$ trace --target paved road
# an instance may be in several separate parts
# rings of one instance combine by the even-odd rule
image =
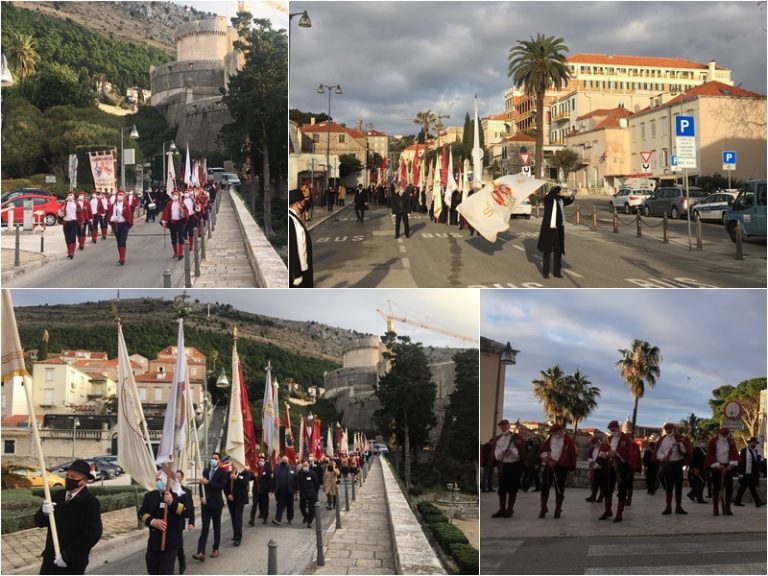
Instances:
[[[543,537],[521,539],[511,538],[482,539],[481,574],[681,574],[766,574],[766,535],[720,534],[716,535],[671,535],[648,537],[598,537],[591,536],[567,538]]]
[[[703,224],[703,250],[689,250],[686,221],[670,221],[669,243],[663,243],[660,218],[644,219],[643,237],[637,239],[634,217],[622,215],[618,233],[612,233],[612,218],[605,199],[581,201],[582,225],[574,225],[575,208],[568,210],[570,224],[566,232],[566,255],[564,259],[564,279],[541,277],[541,255],[536,248],[540,219],[515,219],[507,232],[500,234],[495,245],[455,227],[430,222],[425,214],[411,214],[411,238],[394,239],[394,221],[387,208],[375,207],[366,214],[365,222],[357,223],[352,209],[345,208],[312,230],[316,287],[325,287],[766,287],[766,242],[744,243],[744,261],[735,260],[735,247],[721,224]],[[593,204],[598,214],[598,230],[593,230],[583,223],[590,223]]]

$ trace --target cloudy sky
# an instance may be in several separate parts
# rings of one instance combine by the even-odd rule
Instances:
[[[433,289],[429,290],[385,289],[368,290],[364,289],[327,290],[317,289],[307,291],[287,290],[242,290],[230,289],[208,290],[187,290],[193,300],[198,299],[203,303],[228,303],[239,310],[290,320],[312,320],[329,325],[381,336],[386,330],[386,323],[376,312],[377,308],[388,312],[390,300],[393,314],[473,338],[477,341],[478,332],[479,294],[475,289]],[[117,297],[117,290],[56,290],[11,290],[14,306],[66,304],[113,299]],[[395,322],[396,331],[426,345],[458,347],[478,347],[471,343],[416,326]],[[120,289],[120,299],[148,297],[173,299],[181,290],[138,290]]]
[[[289,106],[306,112],[327,113],[328,97],[315,93],[319,84],[341,84],[344,94],[332,96],[331,117],[352,127],[358,119],[390,134],[415,134],[418,129],[412,121],[417,112],[428,109],[451,117],[443,122],[448,126],[462,126],[466,112],[472,113],[473,95],[476,91],[480,116],[504,112],[504,90],[511,86],[507,76],[507,55],[511,47],[540,33],[561,37],[572,53],[589,53],[686,58],[703,64],[714,58],[720,66],[730,68],[735,84],[766,95],[766,7],[755,2],[654,2],[548,2],[324,2],[291,1],[290,12],[308,11],[313,27],[299,29],[296,18],[291,26]]]
[[[621,358],[618,350],[629,348],[634,339],[641,339],[659,347],[662,355],[661,376],[653,390],[647,389],[639,404],[638,425],[659,426],[668,420],[679,421],[693,412],[702,418],[712,415],[707,403],[713,389],[724,384],[735,385],[748,378],[766,376],[766,296],[764,290],[597,290],[535,290],[481,291],[481,335],[511,346],[519,351],[516,364],[508,367],[506,374],[504,416],[513,420],[518,418],[542,421],[545,414],[532,393],[532,382],[542,371],[558,364],[567,375],[579,368],[601,392],[598,409],[580,426],[605,428],[609,421],[631,419],[633,400],[615,364]]]
[[[288,27],[287,4],[287,0],[262,1],[250,0],[246,0],[248,10],[257,18],[268,18],[272,23],[273,28],[280,28],[285,29]],[[175,4],[184,6],[189,5],[200,11],[209,12],[223,16],[229,19],[235,16],[237,12],[238,4],[237,0],[223,0],[195,1],[173,0]]]

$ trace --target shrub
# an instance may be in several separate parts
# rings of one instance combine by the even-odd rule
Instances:
[[[448,553],[450,553],[450,545],[459,543],[464,544],[468,544],[468,541],[459,528],[447,523],[438,523],[432,525],[433,534],[440,545]]]
[[[477,550],[468,544],[455,543],[450,546],[451,553],[459,568],[461,574],[479,574],[479,555]]]

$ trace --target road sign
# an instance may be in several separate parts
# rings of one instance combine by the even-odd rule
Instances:
[[[675,116],[676,143],[676,153],[679,161],[683,158],[693,158],[695,163],[696,152],[695,143],[695,137],[694,116]],[[678,162],[679,166],[685,168],[690,167]]]
[[[726,418],[733,419],[738,419],[742,417],[743,411],[743,406],[739,401],[735,400],[728,400],[723,406],[723,412]]]
[[[519,156],[524,166],[527,166],[530,158],[530,154],[528,153],[520,153]]]
[[[695,155],[694,157],[687,157],[677,156],[677,168],[691,169],[695,169],[697,167]]]
[[[522,168],[522,173],[526,175],[526,176],[530,176],[531,171],[531,167],[527,165],[524,165]]]
[[[735,419],[725,418],[723,422],[724,427],[729,429],[732,432],[741,431],[745,425],[741,419]]]
[[[649,173],[650,164],[649,164],[646,162],[645,161],[642,165],[642,166],[644,173]]]
[[[722,154],[723,170],[735,170],[736,166],[736,151],[723,151]]]
[[[649,163],[649,161],[653,154],[653,151],[641,151],[640,154],[642,158],[644,164],[645,164]]]
[[[671,171],[674,172],[678,171],[677,155],[671,154],[670,157],[670,163]]]
[[[45,183],[50,184],[56,183],[56,176],[54,175],[46,175],[45,178]]]

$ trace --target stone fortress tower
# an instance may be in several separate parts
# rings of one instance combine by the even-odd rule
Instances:
[[[194,20],[182,23],[176,30],[177,61],[150,69],[151,104],[162,113],[170,125],[177,126],[176,144],[182,150],[189,141],[190,148],[199,151],[220,150],[216,138],[222,126],[233,121],[222,98],[228,87],[229,77],[243,67],[243,57],[232,45],[237,39],[237,33],[224,16],[217,16],[212,19]],[[246,2],[238,2],[238,11],[247,11]]]
[[[379,379],[388,372],[388,361],[383,358],[384,347],[378,336],[369,336],[356,340],[343,351],[342,368],[326,373],[324,378],[325,398],[333,402],[337,410],[344,413],[342,426],[357,430],[373,428],[372,420],[374,412],[381,406],[375,395]],[[436,444],[443,426],[445,411],[449,403],[449,395],[455,390],[455,366],[453,361],[436,361],[428,365],[436,388],[436,396],[434,407],[437,424],[430,433],[430,442],[434,448]]]

